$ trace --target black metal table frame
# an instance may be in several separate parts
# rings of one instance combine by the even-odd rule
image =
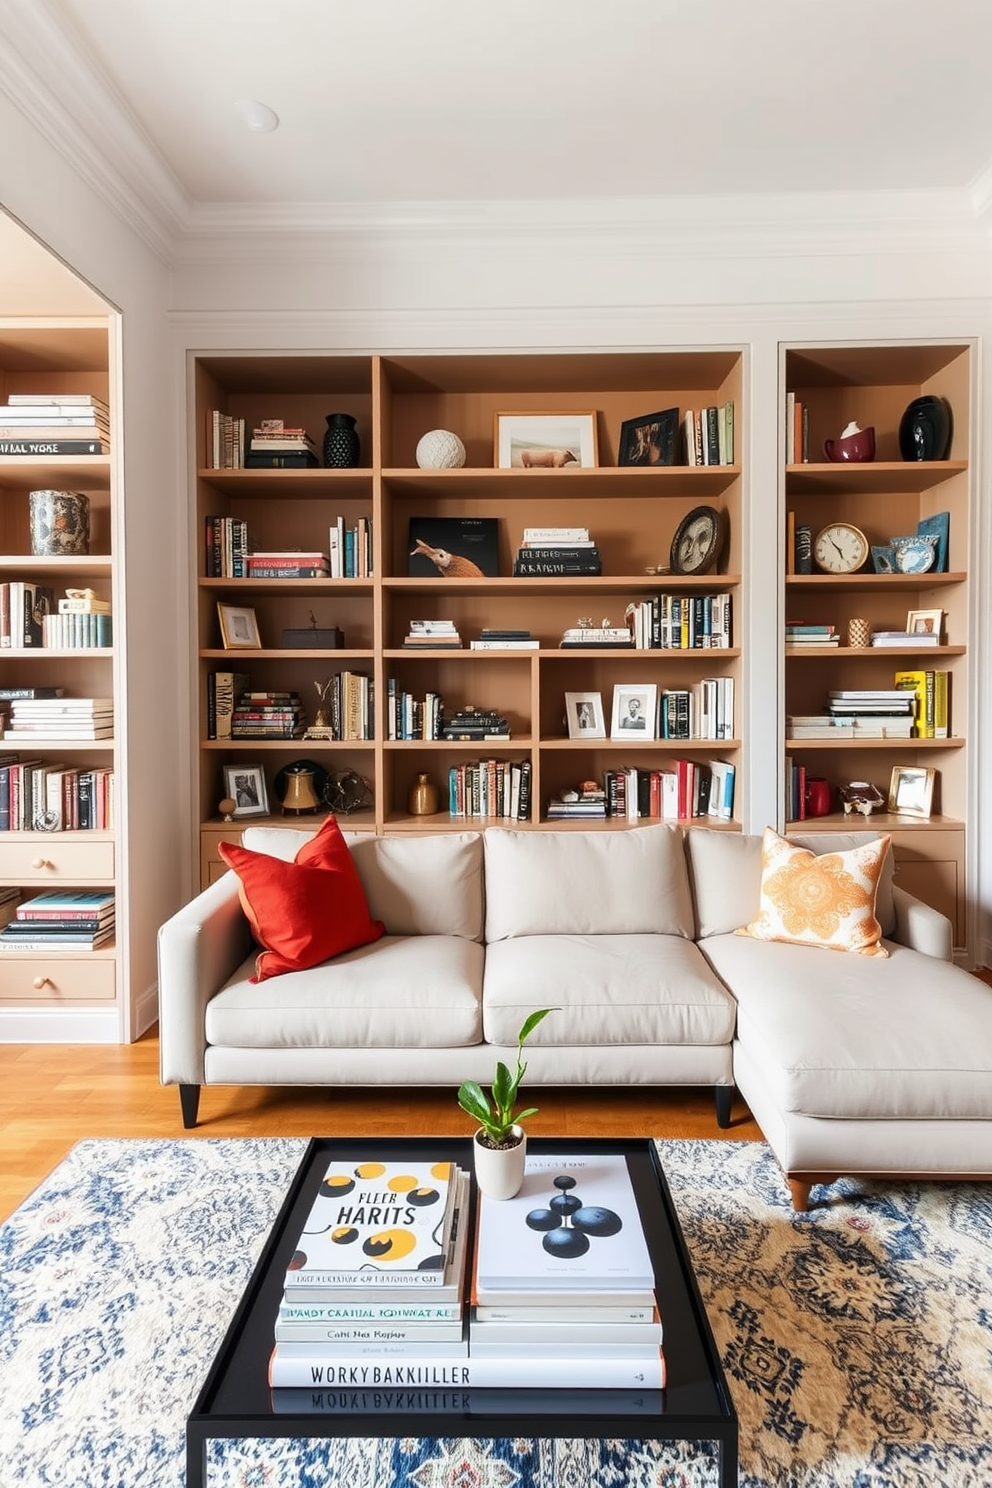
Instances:
[[[569,1406],[575,1393],[565,1390],[526,1391],[526,1411],[510,1403],[519,1392],[508,1392],[504,1408],[498,1391],[465,1391],[468,1401],[486,1399],[485,1410],[405,1411],[382,1410],[328,1415],[311,1411],[274,1412],[267,1376],[276,1313],[282,1294],[287,1263],[329,1160],[409,1159],[454,1160],[472,1171],[470,1138],[313,1138],[309,1144],[213,1364],[186,1422],[187,1488],[204,1488],[209,1439],[359,1437],[532,1437],[716,1442],[720,1460],[720,1488],[738,1488],[738,1423],[672,1198],[653,1140],[528,1138],[528,1150],[538,1153],[619,1154],[626,1156],[654,1268],[663,1325],[667,1380],[654,1411],[620,1409],[626,1391],[582,1392],[581,1411]],[[476,1220],[474,1180],[470,1222]]]

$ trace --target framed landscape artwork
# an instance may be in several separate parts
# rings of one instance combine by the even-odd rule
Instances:
[[[657,735],[657,684],[619,684],[614,687],[610,738],[630,741],[655,739]]]
[[[565,692],[568,737],[572,739],[606,739],[605,719],[601,694],[597,692]]]
[[[495,466],[502,469],[547,469],[596,468],[598,460],[596,413],[592,412],[538,413],[497,412],[495,416]]]

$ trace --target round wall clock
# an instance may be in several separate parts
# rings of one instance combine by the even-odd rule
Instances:
[[[672,573],[686,575],[704,574],[719,561],[724,541],[724,526],[722,516],[718,509],[701,505],[689,512],[680,523],[673,538],[670,554],[670,568]]]
[[[925,536],[916,536],[897,540],[894,544],[894,563],[897,572],[908,574],[920,574],[930,570],[934,564],[936,550],[932,542]]]
[[[852,574],[861,568],[869,556],[870,545],[864,533],[851,523],[838,520],[827,525],[817,533],[813,543],[813,558],[819,568],[826,573],[838,575]]]

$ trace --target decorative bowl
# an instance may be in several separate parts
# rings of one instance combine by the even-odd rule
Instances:
[[[831,462],[869,462],[875,459],[875,430],[873,425],[863,429],[858,429],[850,433],[846,432],[836,439],[825,440],[824,449],[827,460]]]

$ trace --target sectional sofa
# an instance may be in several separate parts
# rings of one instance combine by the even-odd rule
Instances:
[[[877,888],[875,909],[885,954],[865,955],[741,935],[758,913],[762,888],[762,838],[725,831],[655,824],[618,831],[440,831],[418,835],[344,834],[372,916],[384,926],[382,937],[309,968],[253,981],[257,947],[231,870],[165,923],[159,937],[161,1080],[179,1085],[184,1124],[194,1126],[202,1085],[447,1086],[453,1091],[467,1077],[489,1082],[496,1058],[510,1059],[523,1018],[537,1006],[557,1006],[528,1043],[527,1086],[713,1086],[718,1126],[729,1126],[734,1087],[744,1097],[787,1175],[796,1208],[807,1208],[811,1185],[845,1174],[988,1177],[992,1172],[992,989],[952,963],[949,922],[893,884],[889,854]],[[251,851],[290,863],[310,834],[291,828],[248,828],[242,842]],[[878,835],[871,832],[798,839],[816,853],[850,851]]]

